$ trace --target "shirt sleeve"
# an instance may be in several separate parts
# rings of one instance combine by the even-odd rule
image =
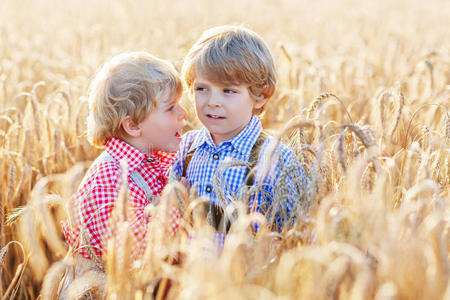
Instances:
[[[100,165],[91,182],[80,196],[79,207],[79,214],[81,217],[81,223],[79,225],[82,231],[84,226],[89,234],[89,242],[94,248],[97,255],[102,255],[102,250],[106,250],[108,240],[115,235],[116,239],[116,246],[124,242],[119,238],[117,225],[120,219],[119,212],[115,213],[114,208],[116,207],[121,186],[121,176],[119,167],[112,163],[108,162]],[[127,220],[133,233],[132,239],[133,243],[132,248],[132,255],[135,256],[145,244],[146,226],[149,218],[145,218],[144,211],[146,203],[145,193],[129,186],[128,204],[128,213]]]
[[[307,177],[301,164],[296,155],[289,149],[285,146],[281,144],[281,149],[280,158],[276,170],[275,182],[274,183],[276,193],[275,197],[281,201],[280,210],[278,213],[277,221],[283,226],[286,222],[291,223],[294,221],[298,214],[299,209],[301,209],[303,203],[305,188],[307,184]]]
[[[301,207],[307,182],[307,178],[301,164],[295,154],[288,148],[284,145],[280,144],[272,156],[272,148],[269,146],[271,138],[265,145],[265,151],[261,151],[260,157],[258,163],[260,167],[259,180],[257,181],[262,181],[262,192],[258,194],[258,204],[260,211],[266,214],[268,220],[274,227],[280,230],[288,223],[292,223],[297,214],[298,209]]]
[[[69,244],[85,257],[89,259],[88,246],[90,245],[98,256],[102,255],[103,250],[107,250],[107,242],[111,237],[115,237],[115,247],[123,244],[118,226],[122,212],[114,209],[118,204],[122,178],[120,168],[115,162],[105,161],[93,166],[88,172],[84,181],[73,198],[73,213],[71,213],[73,224],[64,223],[64,233]],[[126,220],[132,233],[131,237],[131,255],[135,258],[140,256],[145,250],[148,238],[148,231],[147,226],[150,221],[151,217],[146,209],[148,202],[145,192],[129,177]],[[170,208],[168,235],[174,236],[180,225],[181,216],[177,208]],[[158,153],[158,157],[161,163],[162,170],[167,170],[173,161],[175,153]],[[80,242],[79,235],[82,230],[88,234],[83,236],[84,242]]]
[[[114,228],[111,228],[109,220],[111,216],[112,211],[115,206],[118,195],[118,180],[116,183],[110,186],[95,185],[90,189],[86,190],[84,196],[84,200],[80,202],[79,211],[81,218],[80,230],[81,229],[85,228],[89,234],[89,242],[95,249],[96,254],[101,255],[100,249],[104,249],[105,243],[112,235]]]

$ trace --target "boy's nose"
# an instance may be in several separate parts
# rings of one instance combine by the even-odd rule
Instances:
[[[186,115],[187,115],[187,111],[183,106],[179,105],[180,112],[179,114],[179,118],[181,119],[185,119]]]
[[[221,104],[216,102],[211,103],[210,101],[208,104],[208,106],[213,107],[217,107],[215,108],[221,107]]]
[[[214,96],[210,96],[208,100],[209,100],[208,102],[208,106],[214,108],[220,107],[222,106],[220,100],[219,101],[218,97]]]
[[[218,108],[222,106],[221,101],[222,101],[221,97],[220,92],[214,91],[216,90],[211,90],[211,91],[209,95],[207,105],[212,108]]]

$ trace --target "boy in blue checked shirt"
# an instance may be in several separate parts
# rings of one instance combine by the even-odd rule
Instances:
[[[249,211],[257,211],[266,215],[275,229],[281,229],[283,224],[290,219],[295,202],[300,200],[306,177],[294,153],[281,143],[276,149],[270,150],[270,144],[274,145],[275,139],[264,132],[260,121],[257,115],[262,112],[266,103],[275,91],[277,80],[272,57],[264,41],[255,33],[241,26],[221,26],[207,30],[188,52],[183,65],[182,72],[191,97],[195,99],[196,114],[204,127],[199,130],[190,131],[184,135],[174,164],[171,171],[171,177],[181,178],[185,177],[191,186],[197,185],[199,197],[205,197],[211,202],[209,216],[223,213],[224,208],[234,201],[241,198],[242,187],[246,185],[258,187],[258,191],[249,197]],[[238,160],[248,164],[222,169],[223,164],[231,160]],[[214,225],[218,229],[220,218],[213,221]],[[216,191],[217,186],[218,178],[221,187]],[[255,172],[249,170],[256,165]],[[280,177],[284,182],[279,182]]]

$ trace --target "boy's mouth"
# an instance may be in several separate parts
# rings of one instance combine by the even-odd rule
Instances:
[[[225,117],[220,116],[212,114],[207,114],[205,115],[209,118],[216,119],[225,119]]]
[[[181,134],[177,131],[175,134],[175,137],[180,138],[181,138]]]

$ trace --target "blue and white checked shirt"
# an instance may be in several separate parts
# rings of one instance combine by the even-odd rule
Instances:
[[[171,170],[171,177],[181,178],[183,172],[183,168],[186,155],[195,151],[186,171],[186,178],[191,186],[198,185],[198,197],[205,197],[214,203],[222,206],[213,187],[213,178],[219,176],[221,186],[225,193],[225,199],[229,203],[234,199],[239,199],[240,188],[246,183],[247,168],[243,166],[232,167],[219,174],[221,164],[225,161],[238,160],[248,162],[252,148],[262,131],[261,121],[254,115],[247,126],[235,137],[216,146],[206,128],[188,132],[184,135],[176,158]],[[287,214],[281,214],[277,219],[289,216],[295,201],[300,201],[302,191],[297,187],[306,185],[306,176],[295,154],[284,145],[280,143],[275,152],[270,149],[275,141],[274,137],[268,136],[262,145],[257,164],[254,180],[254,185],[262,184],[262,192],[258,193],[257,211],[261,212],[262,203],[270,205],[279,193],[278,187],[281,169],[289,166],[285,189],[282,194],[286,197],[278,206]],[[300,178],[300,183],[291,182],[293,178]],[[249,206],[253,205],[254,195],[250,198]],[[298,172],[295,177],[290,176],[293,172]]]

